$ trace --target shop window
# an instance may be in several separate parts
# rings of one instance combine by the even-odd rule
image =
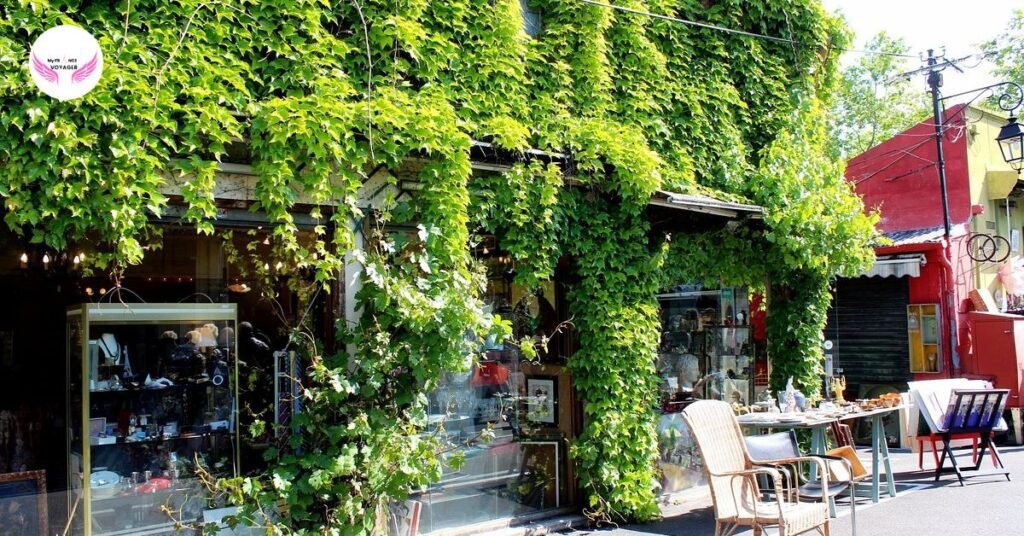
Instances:
[[[543,28],[542,20],[540,12],[530,6],[530,0],[520,0],[521,13],[525,32],[528,35],[535,38],[539,36]]]
[[[667,493],[678,491],[700,483],[703,478],[696,446],[682,421],[680,413],[687,405],[698,399],[724,400],[738,406],[750,405],[755,393],[755,377],[759,371],[768,369],[764,359],[759,360],[751,326],[750,304],[746,288],[734,288],[710,290],[694,286],[678,286],[659,296],[662,336],[656,368],[660,381],[660,397],[662,413],[658,428],[660,452],[659,464],[663,474],[663,491]]]
[[[465,372],[447,374],[437,389],[429,395],[429,434],[443,434],[447,456],[459,455],[466,461],[459,469],[447,468],[441,480],[412,497],[414,507],[420,510],[418,531],[422,534],[527,515],[569,505],[570,470],[566,462],[566,438],[573,425],[571,390],[557,343],[536,362],[525,360],[517,345],[483,341],[484,357]],[[555,285],[543,285],[540,291],[532,292],[512,283],[509,259],[495,251],[492,241],[485,260],[490,275],[485,300],[488,310],[510,321],[517,336],[532,335],[555,323]]]
[[[306,311],[283,282],[275,286],[280,308],[271,305],[226,256],[222,236],[197,236],[193,228],[165,225],[160,248],[148,251],[142,264],[128,267],[119,281],[124,292],[111,295],[113,281],[104,271],[84,272],[74,259],[96,255],[96,244],[80,243],[61,253],[31,244],[7,231],[0,232],[0,282],[6,290],[7,306],[0,313],[0,490],[20,494],[0,499],[0,526],[19,534],[41,534],[61,530],[73,516],[72,531],[84,532],[85,499],[82,487],[88,454],[90,476],[101,473],[95,481],[98,492],[89,496],[90,514],[102,533],[171,521],[144,506],[182,495],[161,487],[175,479],[188,486],[192,454],[202,452],[211,465],[223,459],[226,472],[259,470],[272,425],[265,437],[235,436],[235,428],[244,430],[255,418],[271,419],[274,397],[274,351],[287,344],[287,332],[281,329],[279,314],[291,319]],[[118,310],[162,303],[169,309],[234,304],[238,322],[204,317],[103,326],[69,322],[68,305],[115,303]],[[183,346],[190,331],[205,332],[199,353],[161,360],[160,345],[168,343],[172,330]],[[307,316],[321,338],[327,339],[334,321],[322,296]],[[267,227],[249,237],[247,228],[235,229],[235,248],[241,252],[255,238],[261,256],[270,249]],[[234,332],[238,348],[230,353],[219,343],[220,359],[210,345],[209,323],[217,327],[218,342]],[[200,495],[189,495],[189,515],[199,515],[207,506]],[[214,382],[238,387],[238,397],[225,398],[225,389]],[[89,347],[105,357],[93,370]],[[83,372],[87,395],[83,398]],[[78,383],[68,390],[69,380]]]

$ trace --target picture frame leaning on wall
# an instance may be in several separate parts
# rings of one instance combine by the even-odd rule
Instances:
[[[29,536],[48,536],[48,521],[46,487],[46,475],[44,470],[35,470],[0,474],[0,528],[13,534]]]

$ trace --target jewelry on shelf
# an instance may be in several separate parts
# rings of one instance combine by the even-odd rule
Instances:
[[[103,333],[98,340],[98,343],[104,355],[106,363],[109,365],[115,365],[119,364],[121,355],[121,348],[113,333]]]

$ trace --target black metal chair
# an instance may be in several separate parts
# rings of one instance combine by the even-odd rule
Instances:
[[[852,534],[856,534],[855,508],[856,504],[856,482],[853,477],[854,471],[849,461],[842,457],[817,454],[801,454],[795,431],[791,431],[770,434],[745,436],[745,443],[752,462],[756,465],[773,467],[782,469],[786,479],[785,491],[805,498],[821,498],[827,494],[831,516],[836,516],[835,497],[847,491],[850,493]],[[843,470],[833,472],[849,475],[849,481],[834,481],[825,474],[826,486],[822,485],[822,474],[812,480],[807,476],[811,473],[790,459],[806,456],[821,458],[829,465],[838,464]]]
[[[1009,394],[1009,389],[954,389],[941,424],[941,432],[943,443],[943,449],[940,461],[936,468],[934,479],[938,481],[944,472],[955,472],[961,486],[964,486],[964,479],[972,476],[1003,475],[1010,481],[1010,472],[1003,464],[996,445],[992,441],[992,430],[1000,424]],[[961,467],[958,463],[950,444],[955,435],[977,434],[981,437],[980,450],[975,459],[973,467]],[[982,462],[985,457],[986,449],[991,449],[995,468],[990,471],[980,471]],[[951,467],[945,467],[946,459],[950,461]],[[974,474],[964,474],[964,470],[974,471]]]

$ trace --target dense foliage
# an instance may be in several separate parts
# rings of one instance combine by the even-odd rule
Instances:
[[[829,278],[863,266],[872,225],[825,151],[822,110],[835,81],[836,49],[846,40],[815,0],[623,0],[617,5],[794,39],[787,44],[708,30],[567,0],[531,0],[528,6],[542,15],[543,31],[534,39],[523,33],[518,0],[174,1],[105,2],[23,0],[0,7],[0,188],[7,226],[55,249],[86,238],[111,245],[111,259],[124,266],[142,258],[144,238],[174,193],[189,207],[185,220],[210,233],[215,215],[215,163],[232,140],[248,139],[256,175],[255,204],[271,221],[278,250],[325,282],[336,278],[361,226],[370,245],[353,259],[363,267],[362,315],[352,335],[355,353],[323,356],[308,344],[309,375],[299,430],[282,450],[269,452],[273,467],[268,476],[221,483],[238,503],[274,510],[283,527],[301,532],[372,533],[384,505],[439,477],[438,439],[425,434],[425,395],[445,371],[464,370],[473,358],[472,338],[508,333],[506,325],[481,313],[479,277],[468,248],[475,231],[493,232],[516,263],[518,280],[528,286],[550,277],[559,257],[569,256],[578,283],[569,297],[581,347],[568,363],[585,410],[585,426],[571,453],[592,511],[609,519],[645,519],[656,515],[654,360],[659,334],[655,293],[666,274],[772,284],[770,336],[778,373],[808,383],[820,357],[818,347]],[[46,28],[63,22],[81,24],[97,36],[107,57],[101,85],[79,102],[58,103],[40,95],[28,82],[27,45]],[[713,192],[762,204],[768,210],[764,227],[706,236],[652,236],[643,209],[657,189]],[[410,157],[424,163],[416,173],[422,188],[412,199],[390,197],[369,212],[357,196],[370,171],[383,169],[391,185]],[[501,175],[473,179],[469,158],[471,139],[489,140],[522,161]],[[301,203],[320,221],[310,241],[301,239],[289,211]],[[530,146],[570,155],[549,163],[532,160],[522,151]],[[170,173],[186,178],[180,193],[168,187]]]

